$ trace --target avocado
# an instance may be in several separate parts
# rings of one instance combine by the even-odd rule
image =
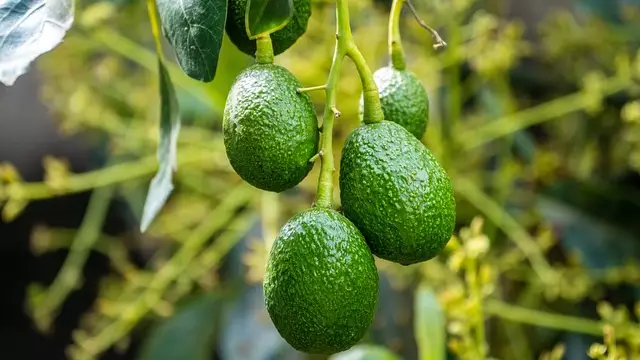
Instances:
[[[314,207],[298,213],[284,225],[275,240],[268,259],[264,283],[265,304],[271,319],[281,336],[295,349],[303,352],[328,355],[348,349],[361,339],[373,321],[378,296],[378,275],[373,257],[362,235],[354,225],[337,211],[328,208]]]
[[[421,140],[426,130],[429,119],[429,100],[425,89],[418,78],[412,73],[406,70],[398,70],[390,66],[378,69],[374,74],[374,80],[378,88],[380,99],[385,120],[391,121],[400,124],[417,138]],[[360,105],[360,117],[362,121],[363,105],[363,100],[361,96]]]
[[[282,67],[271,64],[257,64],[249,67],[239,74],[228,95],[223,117],[223,131],[225,148],[230,163],[239,176],[253,186],[267,191],[280,192],[293,187],[303,180],[314,165],[309,161],[318,151],[319,132],[317,119],[312,101],[308,95],[296,91],[301,85],[289,71]]]
[[[378,345],[366,344],[360,344],[362,345],[357,345],[347,351],[336,354],[330,357],[329,360],[400,360],[400,357],[383,347]]]
[[[288,24],[270,35],[272,42],[274,55],[278,55],[286,50],[296,42],[298,38],[305,33],[311,13],[311,0],[293,0],[293,15]],[[226,25],[226,32],[229,38],[236,47],[247,55],[255,56],[256,50],[256,40],[250,40],[246,31],[245,18],[247,4],[247,0],[229,0],[228,5]]]
[[[394,122],[383,121],[379,123],[362,125],[354,130],[348,137],[343,148],[339,176],[340,194],[344,215],[354,223],[363,234],[374,255],[384,259],[406,265],[428,260],[437,255],[446,245],[454,229],[456,214],[455,200],[450,179],[431,152],[405,128]]]

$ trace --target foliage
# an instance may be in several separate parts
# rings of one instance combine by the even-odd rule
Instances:
[[[640,57],[636,27],[640,12],[632,4],[613,25],[593,14],[553,13],[539,26],[536,39],[525,39],[523,23],[500,18],[473,0],[418,3],[418,12],[432,25],[443,30],[449,48],[434,54],[430,35],[406,13],[401,23],[408,68],[427,86],[432,106],[429,128],[423,140],[442,162],[453,180],[458,200],[458,230],[443,254],[432,261],[407,267],[377,261],[384,278],[398,291],[406,291],[420,299],[431,288],[446,320],[447,350],[459,359],[561,359],[564,353],[601,359],[636,358],[640,356],[638,313],[640,270],[637,260],[640,154]],[[165,64],[176,87],[182,121],[174,194],[145,235],[98,236],[92,248],[110,259],[114,272],[102,281],[98,298],[75,334],[70,358],[89,359],[112,345],[126,346],[134,328],[142,330],[146,321],[172,315],[177,301],[198,290],[217,292],[237,286],[240,275],[250,284],[261,281],[267,250],[283,222],[312,202],[319,166],[296,189],[279,195],[261,194],[241,182],[226,160],[220,130],[225,97],[237,73],[251,60],[223,40],[216,78],[207,84],[191,80],[171,61]],[[148,182],[157,169],[156,160],[158,105],[156,67],[144,4],[137,2],[79,2],[76,26],[59,47],[38,64],[46,79],[41,95],[60,120],[60,129],[68,134],[82,133],[108,142],[103,150],[112,161],[108,166],[85,174],[72,173],[59,158],[45,161],[47,176],[43,182],[24,182],[9,163],[0,168],[0,201],[5,219],[14,219],[30,201],[111,186],[140,215]],[[332,60],[334,4],[317,1],[306,34],[289,50],[275,59],[307,86],[325,82]],[[372,69],[386,65],[386,8],[363,0],[349,1],[354,39]],[[358,108],[361,86],[355,69],[346,62],[335,95],[341,116],[335,123],[334,150],[341,149],[347,134],[359,124]],[[389,336],[374,340],[406,358],[429,359],[424,332],[439,332],[437,311],[429,328],[424,328],[424,303],[417,301],[414,314],[396,316],[397,326],[415,328],[415,341]],[[33,235],[33,251],[44,252],[71,246],[76,230],[39,228]],[[225,276],[220,270],[224,257],[233,257],[233,249],[242,252],[245,263],[239,276]],[[52,294],[34,286],[28,302],[35,305],[76,287],[80,278]],[[58,309],[44,312],[31,305],[33,315],[46,328]],[[571,345],[569,338],[577,333],[589,335],[589,348]],[[127,253],[149,254],[144,265],[134,264]],[[326,102],[321,92],[309,92],[318,109]],[[268,337],[278,347],[271,354],[284,354],[286,346]],[[99,221],[86,222],[78,231],[99,227]],[[261,234],[251,234],[259,217]]]

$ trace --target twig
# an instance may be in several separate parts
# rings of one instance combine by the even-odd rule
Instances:
[[[532,267],[540,279],[545,283],[552,280],[555,273],[553,269],[549,264],[534,239],[520,226],[516,220],[507,213],[492,199],[474,184],[470,181],[460,176],[454,178],[454,184],[455,190],[467,199],[472,205],[485,214],[485,216],[505,232],[505,233],[525,255],[531,263]]]
[[[84,338],[72,351],[74,359],[93,359],[96,355],[101,353],[128,334],[131,329],[150,311],[160,302],[169,285],[188,269],[191,263],[206,242],[218,231],[235,215],[235,211],[246,204],[254,195],[254,189],[245,183],[241,183],[207,216],[208,221],[203,222],[184,243],[173,257],[157,272],[143,293],[125,308],[112,322],[107,324],[94,336]]]
[[[42,330],[48,330],[52,320],[67,297],[79,284],[82,280],[82,270],[92,248],[99,237],[115,189],[113,185],[94,190],[89,202],[87,210],[81,225],[73,241],[68,255],[60,271],[47,291],[33,300],[30,305],[35,323]]]
[[[411,1],[412,0],[405,0],[405,1],[419,25],[431,33],[433,39],[435,43],[433,46],[436,51],[447,46],[447,44],[442,38],[437,31],[428,25],[421,19]]]

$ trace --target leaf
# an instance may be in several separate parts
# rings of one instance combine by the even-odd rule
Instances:
[[[160,163],[159,170],[152,180],[147,195],[143,211],[141,223],[141,232],[145,232],[151,223],[162,209],[173,189],[173,183],[172,181],[173,173],[177,168],[177,140],[180,129],[180,120],[177,100],[170,76],[161,59],[158,60],[160,85],[161,107],[160,132],[160,138],[158,150],[158,159]]]
[[[227,0],[158,0],[157,5],[165,36],[172,45],[181,68],[191,78],[209,83],[214,79],[223,37],[227,10]]]
[[[293,15],[293,4],[292,0],[247,0],[247,9],[245,17],[245,22],[247,33],[250,39],[255,39],[263,35],[269,34],[281,29],[289,23]]]
[[[171,317],[158,325],[151,333],[144,343],[139,360],[173,360],[177,359],[204,360],[211,359],[214,348],[215,335],[219,313],[219,303],[217,294],[207,293],[192,299],[186,303]]]
[[[442,360],[446,359],[445,343],[446,339],[445,320],[443,311],[434,294],[430,289],[424,286],[420,286],[416,291],[415,296],[415,315],[414,322],[416,337],[416,341],[418,345],[420,359],[431,360]]]
[[[0,6],[0,82],[11,87],[17,78],[26,72],[31,62],[41,55],[55,48],[62,40],[72,25],[74,12],[74,0],[3,0]]]

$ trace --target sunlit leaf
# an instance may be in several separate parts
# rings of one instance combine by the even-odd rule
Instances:
[[[174,360],[178,359],[201,360],[211,359],[214,348],[214,344],[217,320],[220,308],[218,298],[215,294],[205,294],[197,297],[188,302],[178,309],[176,313],[153,330],[143,346],[139,360]]]
[[[180,120],[176,95],[169,74],[160,58],[158,62],[159,70],[161,105],[160,132],[160,140],[158,150],[159,170],[152,180],[147,195],[143,211],[141,223],[141,231],[144,232],[162,209],[173,189],[173,173],[177,167],[177,140],[180,128]]]
[[[416,337],[420,359],[437,360],[442,360],[446,359],[446,352],[445,347],[446,337],[445,320],[443,311],[432,290],[426,287],[422,286],[416,290],[415,297],[415,315],[414,322]]]
[[[260,36],[272,33],[286,26],[293,16],[293,5],[292,0],[248,0],[247,5],[247,9],[245,19],[247,33],[250,39],[255,39]]]
[[[55,48],[62,40],[73,23],[74,7],[74,0],[3,0],[0,4],[0,81],[8,86],[12,86],[16,79],[27,71],[30,63],[42,54]]]
[[[221,48],[227,11],[227,2],[223,0],[158,0],[157,5],[165,35],[173,47],[179,64],[185,73],[192,78],[206,82],[212,81],[215,77],[219,54]]]

